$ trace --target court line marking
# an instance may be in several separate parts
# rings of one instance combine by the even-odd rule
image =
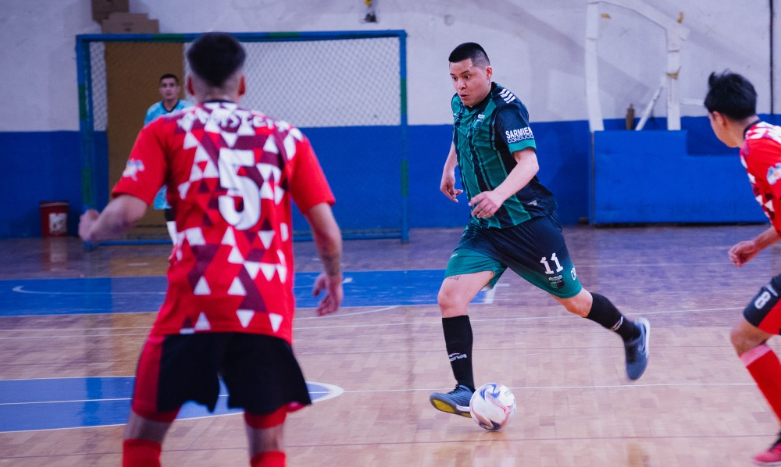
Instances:
[[[330,384],[311,381],[306,382],[326,388],[330,391],[327,393],[320,391],[314,391],[309,394],[328,394],[325,396],[312,401],[313,405],[317,403],[337,397],[345,393],[344,389],[338,386]],[[120,424],[112,424],[89,426],[58,428],[37,429],[5,431],[0,431],[0,434],[13,433],[19,433],[45,431],[56,431],[80,429],[99,428],[117,426],[126,426],[125,422]],[[22,405],[56,403],[114,401],[131,400],[131,398],[119,398],[115,399],[95,399],[83,401],[53,401],[18,403],[8,403],[0,404],[0,406],[9,405]],[[218,414],[209,414],[202,416],[184,418],[180,420],[198,420],[208,418],[242,415],[243,411]],[[1,380],[4,381],[18,381],[41,380],[64,379],[82,379],[86,377],[67,377],[63,378],[34,378],[22,380]],[[128,378],[126,377],[110,376],[106,378]],[[221,394],[217,397],[228,397],[228,394]]]
[[[419,321],[396,323],[348,324],[321,326],[294,326],[293,331],[320,329],[336,329],[399,326],[428,325],[441,325],[441,320],[435,321]],[[144,336],[148,334],[126,333],[111,333],[107,334],[65,335],[30,336],[10,337],[0,337],[0,341],[5,340],[38,339],[63,338],[106,337],[135,336]],[[645,316],[707,312],[719,312],[743,310],[743,307],[725,307],[721,308],[711,308],[653,311],[631,313],[632,315]],[[491,318],[470,318],[470,322],[520,321],[543,320],[573,319],[570,314],[558,314],[554,316],[511,317]],[[39,332],[43,329],[5,329],[0,331],[11,332]],[[116,328],[79,328],[85,331],[96,329],[118,329]],[[120,329],[150,329],[141,327],[137,328],[117,328]],[[45,315],[49,316],[69,316],[67,315]],[[392,307],[398,308],[402,305],[397,305]],[[55,329],[61,332],[66,330],[60,329]],[[418,305],[403,305],[404,306],[420,306]]]

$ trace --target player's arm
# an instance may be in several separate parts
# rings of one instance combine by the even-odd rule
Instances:
[[[147,203],[139,198],[125,194],[117,197],[111,201],[101,213],[93,209],[87,211],[80,217],[79,232],[80,237],[86,242],[94,243],[118,237],[130,230],[145,214],[147,207]]]
[[[455,188],[455,169],[457,166],[457,156],[454,142],[451,143],[451,147],[443,169],[443,172],[440,185],[441,192],[452,201],[457,203],[458,201],[456,197],[461,194],[463,190]]]
[[[768,175],[770,167],[777,167],[779,162],[779,156],[776,143],[771,145],[758,145],[752,148],[752,156],[746,160],[748,173],[754,177],[760,190],[768,193],[760,193],[761,199],[772,199],[772,212],[777,213],[772,217],[772,225],[753,239],[737,243],[727,252],[732,263],[740,267],[752,259],[761,251],[777,242],[781,239],[781,188],[781,181],[776,179],[768,180]],[[762,209],[768,209],[764,205]]]
[[[777,231],[775,226],[771,226],[756,237],[751,240],[739,242],[731,248],[728,253],[730,259],[733,264],[740,267],[755,257],[761,251],[771,245],[779,241],[781,237]]]
[[[536,155],[536,150],[530,147],[513,152],[513,156],[516,160],[517,164],[508,175],[506,179],[494,190],[482,192],[477,195],[470,200],[469,204],[472,208],[472,215],[481,218],[488,218],[494,215],[501,206],[504,201],[527,185],[538,172],[539,166]]]
[[[341,262],[342,254],[342,245],[341,232],[333,215],[330,204],[325,202],[316,205],[303,214],[312,229],[314,241],[325,271],[316,279],[313,295],[317,296],[321,291],[325,290],[326,296],[319,304],[317,308],[317,315],[323,315],[333,313],[337,311],[341,304],[343,297]]]

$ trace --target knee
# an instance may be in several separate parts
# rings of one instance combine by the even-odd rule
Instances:
[[[587,317],[591,309],[592,301],[582,294],[579,294],[574,297],[559,300],[562,305],[570,312],[581,317]]]
[[[437,301],[443,317],[449,317],[461,314],[461,310],[466,308],[461,303],[458,296],[454,293],[444,290],[440,290],[437,297]]]
[[[730,341],[738,356],[743,354],[762,344],[765,341],[757,339],[744,332],[741,328],[736,326],[731,330],[729,335]]]

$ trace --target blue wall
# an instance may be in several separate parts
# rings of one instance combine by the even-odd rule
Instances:
[[[399,166],[399,131],[391,127],[364,127],[360,128],[303,128],[312,142],[337,198],[335,213],[343,229],[398,227],[401,214]],[[77,132],[0,133],[0,144],[5,150],[6,167],[0,185],[3,202],[0,206],[0,237],[32,237],[40,235],[39,200],[66,200],[70,202],[69,232],[75,236],[78,215],[82,211],[79,136]],[[557,197],[561,222],[574,225],[589,215],[590,135],[587,121],[533,123],[540,165],[540,179]],[[438,191],[442,169],[451,141],[451,125],[420,125],[409,127],[409,207],[411,227],[459,227],[467,222],[469,210],[464,197],[458,204],[450,202]],[[682,151],[690,155],[723,156],[726,176],[735,178],[735,198],[745,197],[748,186],[736,156],[738,150],[725,148],[713,135],[706,117],[683,118],[682,124],[687,133]],[[106,157],[103,153],[95,158],[103,165],[95,170],[102,178],[96,198],[101,206],[107,200]],[[665,119],[651,119],[642,134],[665,133]],[[623,120],[606,121],[607,130],[618,130],[624,125]],[[660,217],[653,222],[683,222],[687,220]],[[654,148],[649,148],[648,161],[656,161]],[[296,229],[303,228],[301,216],[296,215]],[[757,219],[758,207],[748,214],[750,219]],[[619,132],[619,136],[633,137],[637,133]],[[742,202],[737,209],[746,208]]]
[[[78,220],[78,214],[81,210],[81,164],[79,150],[79,132],[0,132],[0,146],[3,150],[2,159],[4,166],[0,181],[0,237],[32,237],[41,235],[41,227],[39,205],[39,201],[66,201],[70,202],[69,223],[69,233],[75,233]]]

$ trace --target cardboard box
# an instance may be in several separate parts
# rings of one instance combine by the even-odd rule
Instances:
[[[92,19],[98,22],[101,22],[109,18],[109,14],[116,12],[129,12],[129,0],[92,0]]]
[[[128,22],[133,22],[150,20],[147,13],[140,13],[118,12],[112,12],[107,19],[111,21]]]
[[[155,34],[159,33],[159,21],[155,19],[153,20],[148,19],[144,20],[131,20],[127,21],[115,20],[111,18],[102,22],[102,32],[105,34]]]

